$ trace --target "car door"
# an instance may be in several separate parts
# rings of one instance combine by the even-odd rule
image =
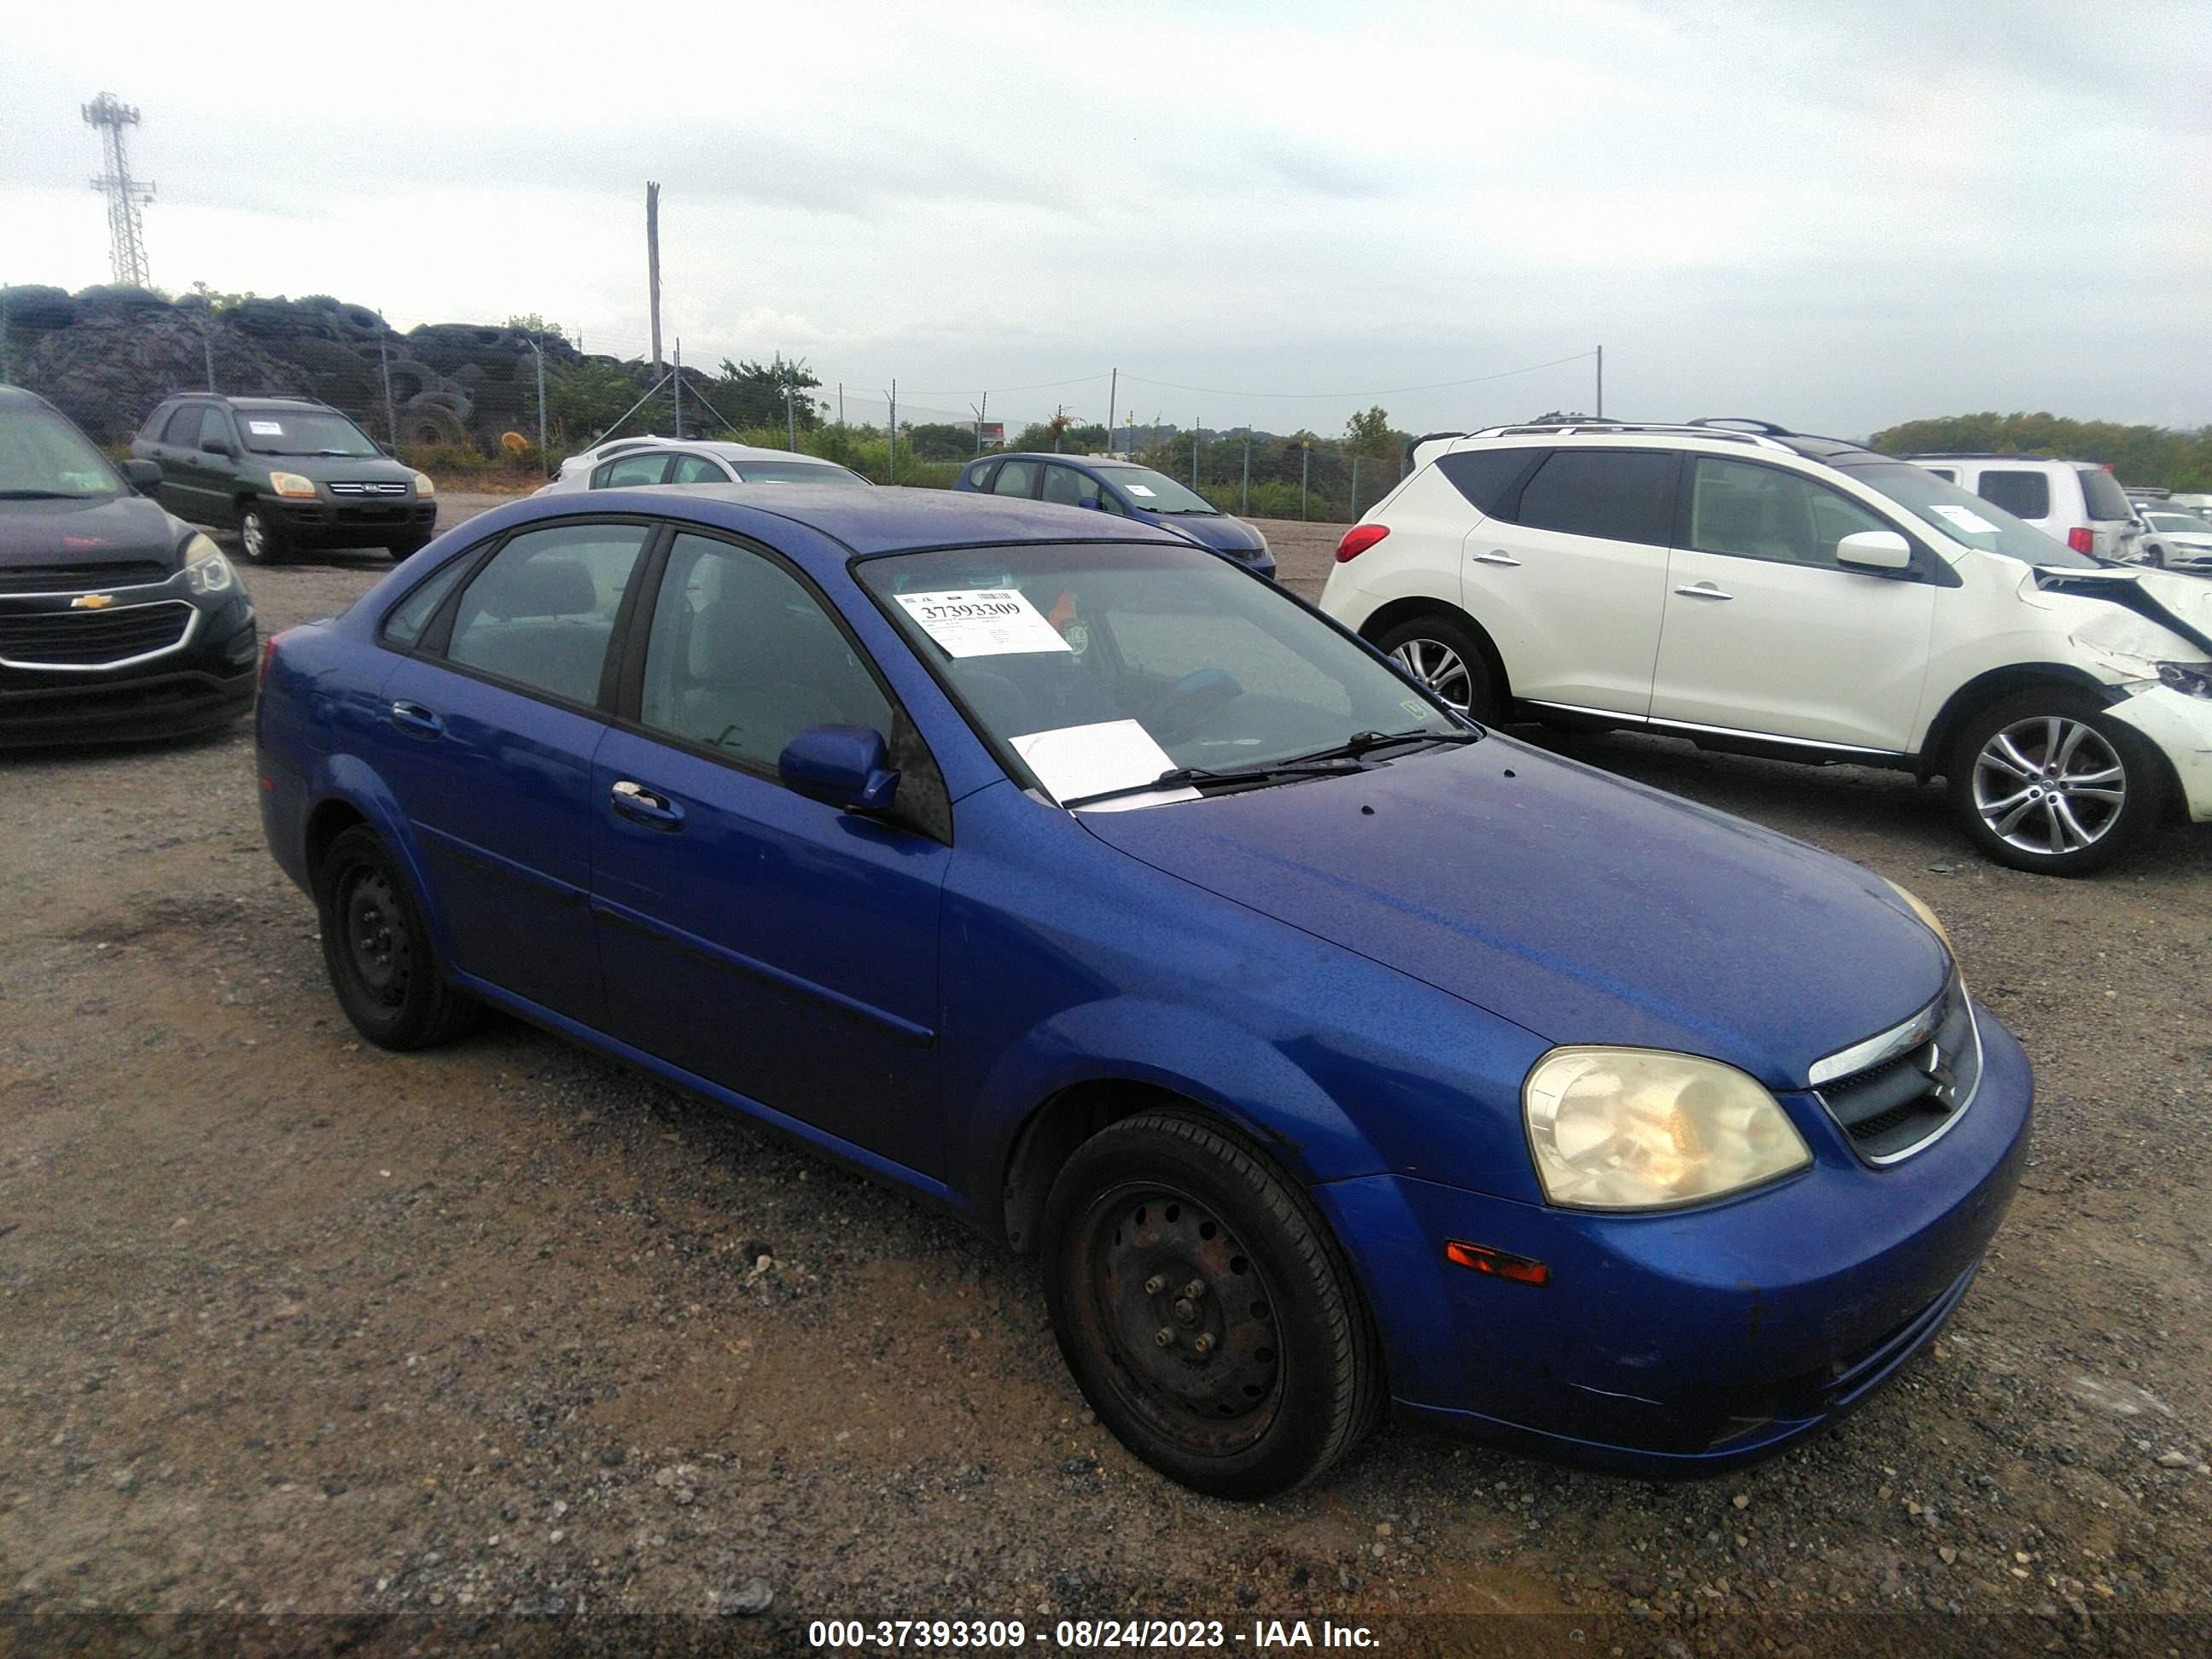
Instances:
[[[1933,554],[1917,546],[1912,570],[1879,574],[1840,564],[1835,545],[1845,534],[1901,528],[1822,482],[1773,465],[1724,457],[1692,456],[1690,460],[1676,546],[1668,560],[1665,615],[1650,710],[1652,720],[1784,737],[1808,743],[1902,752],[1912,740],[1925,678],[1936,589]]]
[[[1523,478],[1506,489],[1463,541],[1461,557],[1462,601],[1497,644],[1516,697],[1566,707],[1641,716],[1648,711],[1659,640],[1679,453],[1663,448],[1554,448]]]
[[[587,917],[592,757],[606,729],[600,705],[609,648],[651,531],[643,522],[605,520],[531,526],[498,544],[441,605],[414,652],[398,663],[380,691],[382,722],[372,763],[388,783],[427,860],[453,965],[549,1011],[597,1027],[605,1015]]]
[[[876,1155],[932,1175],[942,1167],[937,1099],[938,916],[949,837],[949,807],[926,750],[824,599],[778,557],[751,545],[686,532],[673,538],[653,590],[639,603],[644,647],[628,672],[624,716],[599,750],[592,775],[592,908],[613,1036],[687,1071]],[[846,813],[784,787],[775,770],[783,747],[802,729],[821,724],[866,726],[884,732],[902,772],[898,803],[889,819]]]

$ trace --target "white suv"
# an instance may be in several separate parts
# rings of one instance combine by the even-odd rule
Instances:
[[[1965,831],[1994,859],[2018,868],[2072,875],[2099,866],[2149,830],[2169,803],[2198,823],[2212,819],[2212,584],[2079,554],[1923,468],[1850,444],[1753,422],[1509,427],[1422,441],[1407,477],[1343,538],[1321,605],[1452,702],[1476,714],[1662,731],[1717,749],[1943,774]]]
[[[2134,507],[2108,467],[2095,463],[2020,455],[1919,453],[1904,458],[1998,507],[2078,552],[2124,560],[2136,558],[2142,530]]]

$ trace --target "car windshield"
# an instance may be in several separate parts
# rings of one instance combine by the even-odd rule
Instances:
[[[2106,562],[2080,552],[2018,519],[1997,506],[1911,463],[1884,461],[1845,467],[1847,475],[1891,499],[1957,542],[2034,564],[2085,568],[2100,568]]]
[[[1293,778],[1250,775],[1382,732],[1463,742],[1475,730],[1442,709],[1369,653],[1271,586],[1209,555],[1183,548],[1089,544],[942,550],[868,558],[855,571],[919,655],[936,669],[988,737],[1063,803],[1140,787],[1176,768],[1239,775],[1194,782],[1249,787]],[[1382,759],[1421,751],[1401,745],[1382,750]]]
[[[2176,533],[2202,534],[2212,532],[2212,524],[2194,515],[2169,511],[2146,512],[2142,514],[2147,524],[2154,529]]]
[[[51,410],[33,403],[0,408],[0,500],[106,497],[125,493],[126,486],[100,453],[71,423]]]
[[[301,411],[240,409],[236,412],[246,447],[258,453],[364,457],[380,454],[375,444],[347,417],[333,410]]]
[[[836,485],[866,484],[869,481],[844,467],[832,464],[757,460],[740,459],[732,461],[744,482],[794,482]]]
[[[1219,509],[1186,486],[1166,475],[1149,468],[1125,465],[1096,467],[1098,475],[1129,498],[1135,506],[1146,512],[1176,514],[1219,515]]]

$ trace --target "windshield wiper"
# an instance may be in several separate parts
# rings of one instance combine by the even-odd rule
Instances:
[[[94,498],[91,495],[82,492],[70,492],[36,489],[0,489],[0,500],[36,500],[44,499],[82,500]]]
[[[1118,798],[1164,789],[1210,785],[1257,786],[1301,776],[1347,775],[1366,769],[1351,757],[1301,757],[1291,760],[1249,768],[1218,769],[1198,767],[1173,768],[1150,781],[1120,787],[1062,801],[1060,805],[1069,809]]]
[[[1355,733],[1341,744],[1293,757],[1289,763],[1360,757],[1376,750],[1401,744],[1425,742],[1460,744],[1480,740],[1487,732],[1479,728],[1418,729],[1389,733],[1370,731]]]

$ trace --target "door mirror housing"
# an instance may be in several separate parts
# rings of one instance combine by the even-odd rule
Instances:
[[[139,494],[151,495],[156,492],[162,480],[162,474],[158,464],[149,459],[132,459],[125,461],[121,466],[122,476],[133,489]]]
[[[777,773],[784,785],[797,793],[848,812],[880,813],[892,806],[900,779],[899,772],[889,765],[888,748],[884,734],[868,726],[821,725],[801,730],[781,752]]]
[[[234,458],[235,453],[230,444],[219,439],[204,441],[200,446],[202,452],[228,458]]]
[[[1911,547],[1904,537],[1894,531],[1857,532],[1840,538],[1836,549],[1836,558],[1844,565],[1871,570],[1891,572],[1907,570],[1911,563]]]

